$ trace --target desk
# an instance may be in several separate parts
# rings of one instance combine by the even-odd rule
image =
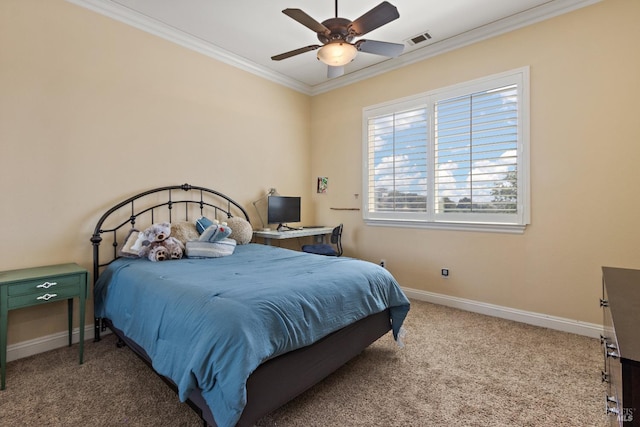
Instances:
[[[266,245],[271,245],[271,240],[274,239],[279,240],[311,236],[315,236],[316,242],[322,242],[324,235],[332,233],[334,227],[321,227],[317,228],[307,228],[291,230],[281,231],[272,230],[268,231],[254,231],[253,236],[263,238]]]
[[[73,298],[79,298],[79,363],[83,364],[85,303],[88,291],[88,272],[84,269],[75,264],[56,265],[0,272],[0,389],[5,390],[6,366],[7,328],[8,311],[12,310],[66,299],[68,303],[68,333],[69,347],[72,343]]]

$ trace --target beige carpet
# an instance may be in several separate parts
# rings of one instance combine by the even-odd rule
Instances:
[[[389,334],[382,338],[340,370],[295,400],[260,420],[259,426],[604,426],[604,386],[600,378],[602,357],[598,340],[526,325],[412,300],[412,308],[406,323],[408,334],[406,349],[398,349]],[[200,426],[201,422],[189,408],[127,348],[117,349],[112,335],[98,343],[86,342],[84,365],[77,365],[77,346],[61,349],[8,363],[7,390],[0,391],[0,426]]]

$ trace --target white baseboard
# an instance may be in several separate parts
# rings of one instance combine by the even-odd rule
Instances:
[[[408,297],[418,300],[451,307],[482,314],[506,319],[533,325],[595,338],[598,338],[602,332],[602,325],[585,322],[538,313],[525,311],[451,296],[425,291],[407,288],[402,289]]]
[[[46,336],[13,344],[7,346],[7,362],[30,356],[52,350],[63,347],[68,345],[68,332],[64,331]],[[91,325],[85,326],[85,345],[87,340],[93,340],[94,336],[94,327],[92,322]],[[72,333],[72,343],[79,343],[79,328],[75,328]],[[103,335],[111,331],[106,330],[100,334]]]
[[[436,293],[408,288],[402,288],[406,295],[410,298],[478,313],[571,333],[598,338],[602,332],[602,325],[520,310]],[[68,345],[68,336],[66,331],[10,345],[7,348],[7,362],[48,351]],[[93,340],[93,324],[85,326],[85,340]],[[74,328],[71,341],[76,344],[79,340],[79,328]],[[101,333],[103,335],[110,332],[108,330]]]

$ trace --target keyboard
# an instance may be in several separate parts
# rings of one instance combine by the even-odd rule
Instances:
[[[324,226],[320,226],[317,225],[313,226],[304,226],[301,228],[305,229],[309,229],[324,228]]]

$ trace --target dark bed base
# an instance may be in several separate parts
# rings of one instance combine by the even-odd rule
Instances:
[[[258,367],[247,380],[247,404],[237,426],[253,426],[257,420],[283,405],[313,386],[338,369],[390,330],[389,309],[354,323],[329,335],[310,346],[298,349],[269,360]],[[199,390],[194,390],[186,403],[199,414],[205,425],[215,427],[216,423],[210,410]],[[140,346],[128,338],[107,319],[102,319],[104,326],[108,327],[147,364],[151,366],[150,358]],[[178,388],[169,378],[159,375],[176,393]]]

